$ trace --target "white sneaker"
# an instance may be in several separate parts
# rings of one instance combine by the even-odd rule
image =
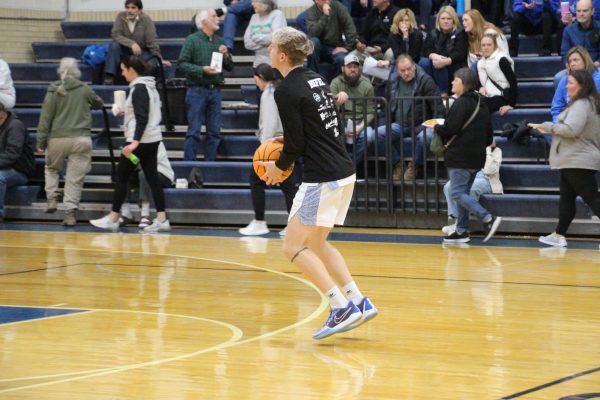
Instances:
[[[279,236],[285,236],[287,232],[287,226],[279,232]]]
[[[449,225],[445,226],[441,229],[444,234],[448,236],[449,235],[453,232],[455,232],[456,228],[456,224],[451,224],[453,225]]]
[[[538,238],[539,242],[552,246],[559,247],[566,247],[567,243],[566,238],[562,235],[561,235],[554,232],[546,236],[542,236]]]
[[[111,221],[108,215],[98,219],[91,220],[88,222],[94,226],[102,229],[109,230],[118,230],[119,228],[119,223],[120,222],[116,221],[115,222]]]
[[[247,226],[238,230],[239,234],[250,236],[263,235],[269,233],[270,231],[265,221],[252,220]]]
[[[171,230],[170,223],[168,219],[162,222],[155,218],[152,223],[152,224],[144,228],[143,229],[144,232],[154,232],[165,231],[169,231]]]

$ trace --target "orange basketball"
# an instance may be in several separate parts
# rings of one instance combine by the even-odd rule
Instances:
[[[262,177],[265,172],[265,167],[257,164],[257,161],[276,161],[280,158],[281,152],[283,148],[283,143],[276,141],[267,141],[262,143],[255,152],[253,158],[253,167],[255,172],[258,177]],[[293,163],[288,169],[283,172],[282,179],[276,183],[283,181],[288,178],[291,174],[295,165]]]

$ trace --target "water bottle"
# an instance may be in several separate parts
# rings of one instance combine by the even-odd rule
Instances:
[[[132,164],[136,165],[140,163],[140,160],[135,154],[131,153],[127,158],[129,159]]]

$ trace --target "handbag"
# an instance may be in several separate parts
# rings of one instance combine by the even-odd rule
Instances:
[[[458,135],[453,135],[445,145],[440,135],[434,131],[430,145],[430,151],[438,157],[443,155],[446,149],[447,149],[457,136]],[[477,105],[473,113],[463,126],[461,129],[461,131],[465,129],[473,120],[476,116],[479,111],[480,105],[480,98],[478,95],[478,100]]]

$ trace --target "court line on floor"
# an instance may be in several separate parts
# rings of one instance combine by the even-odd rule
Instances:
[[[117,367],[111,367],[104,369],[79,372],[4,380],[0,379],[0,382],[14,381],[19,380],[45,379],[64,376],[73,376],[69,378],[0,390],[0,393],[4,393],[41,387],[85,379],[152,366],[197,356],[206,353],[249,343],[267,338],[295,328],[311,321],[319,316],[329,306],[327,300],[314,284],[307,280],[291,274],[253,265],[229,261],[190,256],[128,251],[130,253],[145,256],[157,255],[178,258],[185,258],[233,265],[260,270],[296,280],[312,288],[320,295],[321,301],[318,307],[308,316],[290,325],[247,339],[237,340],[233,342],[229,341],[191,353],[165,359],[161,359],[132,365]],[[48,247],[15,245],[9,247],[28,248],[36,248],[87,251],[99,251],[95,249],[83,248]],[[155,314],[157,313],[131,310],[115,310],[105,309],[111,311],[135,312]],[[72,309],[99,310],[103,309],[68,307]],[[115,254],[117,251],[101,250],[101,252]],[[179,315],[183,317],[202,319],[198,317]],[[105,258],[107,259],[116,258],[117,256]],[[209,321],[220,322],[215,320]]]

